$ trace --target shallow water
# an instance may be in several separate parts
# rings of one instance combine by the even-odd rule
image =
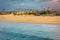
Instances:
[[[60,25],[58,24],[45,24],[31,23],[26,23],[12,22],[6,22],[2,21],[4,22],[0,21],[0,40],[60,40]]]

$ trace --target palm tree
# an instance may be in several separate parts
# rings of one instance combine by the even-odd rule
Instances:
[[[5,8],[2,10],[5,11]]]

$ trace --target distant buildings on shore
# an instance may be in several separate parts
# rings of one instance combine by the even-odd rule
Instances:
[[[38,10],[31,10],[33,9],[26,11],[27,10],[17,11],[13,11],[9,12],[3,11],[0,12],[0,15],[10,15],[10,14],[14,15],[27,16],[60,16],[60,11],[47,10],[40,11]]]

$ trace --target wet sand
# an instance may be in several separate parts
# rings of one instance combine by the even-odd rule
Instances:
[[[60,24],[60,16],[20,16],[8,15],[0,15],[0,21],[6,21],[19,22],[26,22],[39,23],[49,23],[56,24]]]

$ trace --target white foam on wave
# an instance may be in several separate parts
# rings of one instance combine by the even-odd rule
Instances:
[[[42,37],[46,37],[53,38],[54,35],[56,35],[55,31],[56,33],[56,28],[59,28],[60,29],[59,27],[60,25],[56,25],[48,24],[42,24],[30,23],[22,23],[10,22],[0,22],[0,31],[10,32],[17,33],[21,33],[29,35],[34,35]],[[59,33],[59,35],[60,35],[60,34]]]

